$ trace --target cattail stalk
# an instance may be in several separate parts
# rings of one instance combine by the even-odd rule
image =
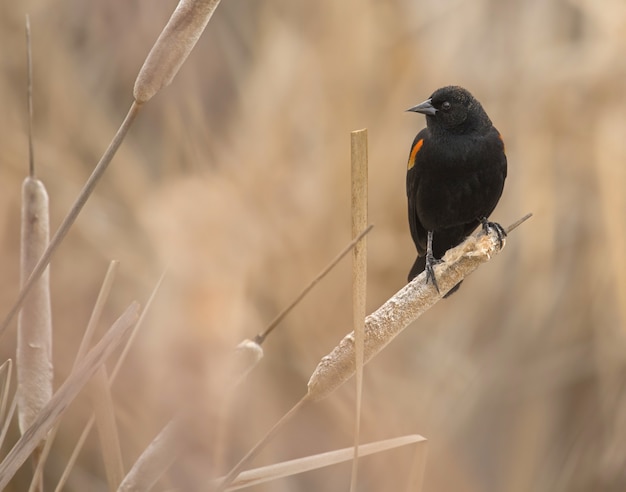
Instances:
[[[357,481],[361,409],[364,354],[364,333],[363,324],[366,313],[367,250],[367,238],[355,245],[352,256],[352,313],[353,331],[355,336],[356,393],[354,436],[354,443],[350,491],[355,492],[357,485]],[[356,237],[366,228],[368,219],[368,162],[367,129],[351,132],[351,195],[352,217],[352,238]]]
[[[437,302],[454,286],[500,251],[500,242],[495,229],[491,229],[487,235],[481,230],[467,238],[463,243],[447,252],[441,263],[435,265],[435,274],[439,284],[440,294],[432,284],[425,283],[425,273],[421,274],[395,294],[377,310],[365,319],[364,363],[368,362],[397,336],[402,331]],[[331,353],[323,357],[309,380],[307,397],[315,401],[323,399],[355,374],[354,332],[350,332]],[[530,217],[529,214],[508,228],[507,233]]]

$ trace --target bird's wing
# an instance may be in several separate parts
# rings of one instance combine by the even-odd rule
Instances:
[[[416,197],[419,184],[420,168],[418,154],[422,147],[427,135],[427,131],[426,127],[417,134],[411,147],[407,168],[406,187],[408,202],[408,212],[410,231],[417,250],[420,256],[424,255],[426,251],[427,232],[420,221],[417,212],[417,208]]]

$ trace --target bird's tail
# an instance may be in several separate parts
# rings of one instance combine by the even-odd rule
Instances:
[[[408,278],[408,282],[412,281],[418,275],[425,270],[425,262],[426,264],[425,256],[417,256],[417,257],[409,273]]]

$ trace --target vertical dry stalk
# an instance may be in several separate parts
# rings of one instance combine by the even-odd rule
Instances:
[[[352,257],[352,294],[353,330],[355,334],[356,394],[356,406],[354,442],[354,458],[352,464],[351,491],[356,491],[358,464],[358,447],[360,431],[360,415],[362,395],[362,380],[364,357],[364,321],[366,313],[367,242],[366,238],[355,246]],[[367,227],[368,213],[367,207],[368,197],[368,164],[367,129],[351,132],[351,194],[352,216],[352,238],[356,237]]]
[[[18,384],[17,388],[19,424],[22,433],[31,425],[35,417],[50,399],[52,395],[52,380],[53,374],[51,358],[52,336],[52,328],[49,277],[49,269],[46,269],[33,287],[20,312],[18,320],[18,338],[16,359]],[[42,182],[32,177],[27,177],[23,183],[22,192],[21,270],[21,282],[25,282],[48,244],[49,238],[48,196]]]
[[[137,77],[134,88],[134,97],[137,102],[144,103],[150,99],[162,88],[170,83],[192,50],[218,5],[220,0],[181,0],[154,45],[144,63]]]

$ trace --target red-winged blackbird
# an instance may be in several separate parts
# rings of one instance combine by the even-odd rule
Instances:
[[[420,131],[414,139],[409,156],[406,184],[407,189],[410,232],[417,249],[418,256],[408,276],[409,281],[426,269],[428,280],[439,290],[432,266],[451,248],[459,244],[481,223],[485,230],[495,227],[501,241],[505,234],[500,225],[486,221],[501,196],[507,172],[507,162],[502,138],[481,105],[466,89],[456,86],[448,86],[435,91],[429,99],[407,110],[426,115],[427,127]],[[459,289],[460,282],[447,293],[446,297]]]

